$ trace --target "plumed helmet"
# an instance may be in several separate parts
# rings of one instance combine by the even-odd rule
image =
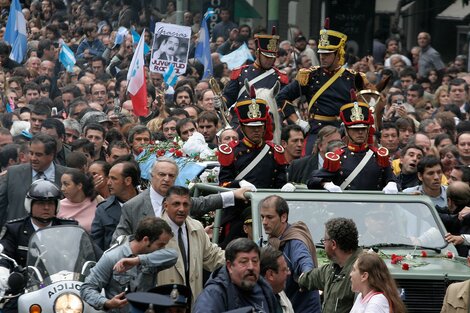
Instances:
[[[33,182],[30,187],[26,195],[25,200],[25,208],[28,213],[31,213],[31,209],[32,201],[38,200],[41,201],[55,200],[57,209],[58,209],[58,203],[62,196],[60,189],[57,185],[52,182],[42,179],[40,179]]]

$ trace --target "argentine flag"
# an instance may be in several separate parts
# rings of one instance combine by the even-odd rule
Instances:
[[[61,49],[59,53],[59,61],[64,65],[65,69],[69,72],[73,72],[73,68],[76,63],[76,59],[72,50],[63,42],[62,41],[61,48]]]
[[[203,19],[201,22],[201,27],[199,31],[199,37],[195,52],[195,57],[204,67],[204,73],[202,78],[204,79],[212,76],[213,71],[210,47],[209,36],[209,32],[207,26],[207,19],[215,13],[212,8],[209,8],[205,14]]]
[[[227,63],[228,68],[231,70],[233,69],[241,66],[248,60],[254,61],[253,56],[252,56],[250,51],[245,42],[239,48],[232,52],[226,55],[222,56],[221,55],[220,61],[224,63]]]
[[[165,72],[163,76],[164,81],[167,85],[172,87],[176,84],[178,77],[177,77],[173,63],[171,63]]]
[[[131,31],[133,42],[134,46],[136,46],[140,40],[140,35],[136,32],[134,28],[132,28]],[[150,47],[144,42],[144,55],[147,55],[150,51]]]
[[[27,40],[26,23],[19,0],[13,0],[11,4],[7,23],[5,32],[4,39],[7,43],[11,45],[12,49],[9,58],[19,63],[22,63],[26,54],[27,50]]]

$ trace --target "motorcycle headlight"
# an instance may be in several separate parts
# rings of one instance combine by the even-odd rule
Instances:
[[[54,309],[54,313],[83,313],[84,307],[83,303],[79,296],[77,294],[71,293],[64,293],[59,296],[55,301],[53,309]]]

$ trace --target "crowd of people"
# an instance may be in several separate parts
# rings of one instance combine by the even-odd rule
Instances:
[[[308,227],[302,221],[288,221],[289,207],[282,194],[262,199],[260,207],[261,219],[270,244],[262,249],[250,239],[251,218],[244,192],[267,188],[293,192],[300,185],[335,192],[350,190],[374,190],[393,195],[401,191],[429,196],[447,229],[446,240],[456,246],[461,256],[468,256],[470,208],[470,79],[466,57],[461,55],[446,63],[432,46],[430,33],[420,32],[413,47],[406,47],[392,35],[385,41],[375,38],[373,55],[357,56],[346,54],[347,35],[331,29],[328,20],[318,35],[309,39],[298,30],[291,41],[281,39],[275,31],[235,24],[228,9],[220,9],[220,21],[213,28],[210,45],[216,89],[203,76],[204,66],[194,58],[202,13],[184,12],[183,25],[192,28],[187,69],[172,88],[165,84],[163,74],[147,71],[151,53],[146,53],[147,103],[132,103],[127,91],[129,67],[137,44],[130,33],[118,33],[119,26],[140,31],[156,21],[176,24],[176,3],[170,0],[165,13],[135,0],[95,1],[26,0],[21,9],[27,23],[28,47],[24,60],[19,63],[9,58],[12,47],[4,41],[9,1],[0,3],[0,164],[0,225],[4,227],[0,241],[6,253],[24,267],[28,240],[35,230],[53,225],[78,224],[91,234],[97,253],[105,251],[80,291],[84,301],[98,309],[127,313],[130,304],[139,307],[143,299],[135,300],[128,292],[145,291],[153,286],[152,292],[183,295],[168,306],[150,295],[146,304],[196,312],[221,312],[244,307],[262,312],[406,312],[383,259],[359,248],[357,228],[352,220],[337,218],[327,221],[322,241],[330,264],[319,267],[316,248]],[[147,173],[142,173],[138,161],[143,150],[156,142],[185,142],[200,135],[208,148],[216,150],[220,167],[217,183],[234,190],[204,197],[191,197],[189,188],[174,185],[180,169],[174,159],[160,156]],[[255,60],[232,70],[219,59],[246,43]],[[197,219],[223,208],[219,245],[210,242],[211,229]],[[170,37],[153,54],[177,62],[170,52],[186,55]],[[71,71],[67,71],[58,56],[63,42],[75,52],[76,62]],[[13,264],[0,259],[0,288],[8,289],[7,279]],[[147,116],[134,115],[134,106],[147,106]],[[144,32],[145,43],[152,48],[153,33]],[[15,312],[13,300],[3,310]],[[270,90],[268,98],[259,96],[262,89]]]

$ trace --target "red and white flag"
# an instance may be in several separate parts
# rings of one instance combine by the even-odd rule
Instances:
[[[147,92],[145,75],[144,66],[144,30],[141,36],[138,44],[132,59],[127,76],[128,84],[127,90],[130,95],[131,100],[133,105],[134,113],[138,116],[148,116],[147,101]]]

